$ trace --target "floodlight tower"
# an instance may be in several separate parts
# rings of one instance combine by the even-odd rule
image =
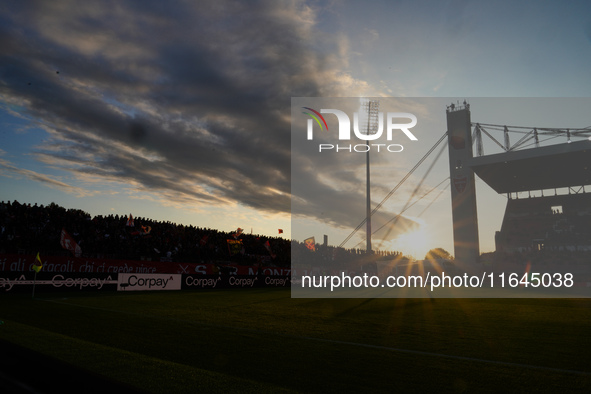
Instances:
[[[379,122],[379,101],[375,100],[367,100],[362,102],[361,107],[360,114],[367,113],[367,122],[363,122],[362,118],[358,122],[363,125],[363,132],[368,135],[377,133]],[[366,246],[368,255],[372,253],[371,234],[371,199],[370,176],[370,151],[368,148],[366,159],[366,234]]]

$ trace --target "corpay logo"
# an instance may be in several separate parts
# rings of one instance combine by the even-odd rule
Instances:
[[[118,291],[125,290],[129,291],[132,290],[181,290],[181,275],[177,274],[118,274]]]
[[[339,124],[338,137],[339,141],[347,141],[351,140],[351,124],[349,116],[343,111],[335,109],[320,109],[320,112],[308,107],[301,107],[310,112],[302,112],[312,118],[307,120],[307,140],[314,140],[314,134],[313,129],[315,120],[321,131],[328,130],[328,124],[322,114],[332,114],[336,116]],[[412,141],[418,140],[415,136],[409,129],[413,127],[417,124],[417,119],[415,115],[411,113],[397,112],[388,112],[386,115],[386,139],[392,142],[395,129],[401,131]],[[399,144],[385,144],[373,143],[371,144],[341,145],[327,144],[319,144],[319,152],[327,150],[355,152],[367,152],[372,149],[379,151],[382,150],[390,152],[402,152],[403,146]],[[378,126],[375,133],[365,133],[360,130],[359,123],[359,113],[355,112],[353,118],[353,132],[358,139],[364,141],[375,141],[382,137],[384,130],[384,116],[383,112],[379,112],[377,118],[378,122]],[[398,119],[407,119],[411,121],[407,123],[398,123]]]

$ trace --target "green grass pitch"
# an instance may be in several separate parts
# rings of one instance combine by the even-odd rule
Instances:
[[[133,293],[50,293],[37,295],[13,294],[0,296],[0,340],[34,350],[39,353],[147,392],[164,393],[227,392],[319,392],[591,392],[591,300],[549,299],[291,299],[289,289],[234,290]]]

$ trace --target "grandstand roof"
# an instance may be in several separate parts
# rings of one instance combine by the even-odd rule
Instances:
[[[575,142],[507,152],[472,158],[468,164],[477,175],[498,193],[506,193],[524,191],[549,189],[573,186],[591,185],[591,140]]]

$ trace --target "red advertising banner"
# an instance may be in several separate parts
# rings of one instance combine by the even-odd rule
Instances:
[[[216,275],[220,274],[243,275],[257,275],[258,268],[254,266],[244,266],[233,263],[218,262],[214,264],[141,261],[101,259],[66,257],[41,256],[43,267],[41,272],[60,273],[96,273],[101,274],[124,273],[167,274]],[[0,272],[32,272],[35,261],[35,255],[0,254]],[[261,274],[269,276],[286,276],[291,274],[291,268],[261,267]]]

